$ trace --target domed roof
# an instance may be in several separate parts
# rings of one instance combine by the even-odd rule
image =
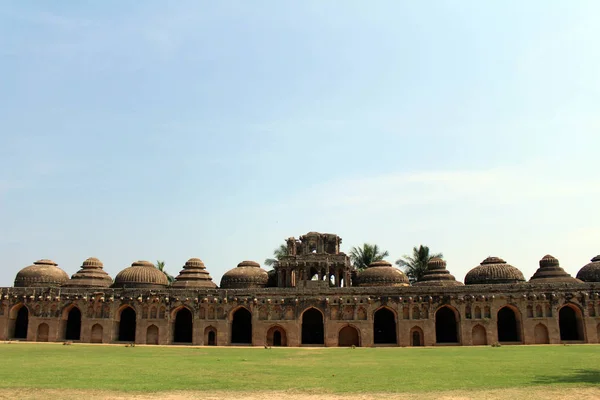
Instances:
[[[76,287],[101,287],[108,288],[113,282],[112,278],[103,270],[103,263],[98,259],[94,257],[90,257],[83,262],[81,269],[74,274],[68,282],[66,282],[65,286]]]
[[[14,283],[14,287],[37,287],[60,286],[67,282],[69,278],[66,272],[59,268],[55,262],[47,259],[37,260],[33,265],[25,267],[17,273]]]
[[[422,278],[413,284],[415,286],[462,286],[463,283],[456,280],[454,276],[450,274],[446,267],[446,261],[438,257],[434,257],[429,260],[427,269]]]
[[[599,255],[591,259],[591,262],[582,267],[577,274],[577,278],[585,282],[600,282],[600,255]]]
[[[169,282],[165,274],[159,270],[150,261],[136,261],[129,267],[119,272],[115,278],[113,287],[126,288],[160,288],[168,286]]]
[[[550,255],[545,255],[539,262],[539,267],[530,279],[530,283],[564,282],[569,283],[582,283],[579,279],[574,278],[560,267],[558,259]]]
[[[387,261],[382,260],[380,261],[376,261],[370,264],[368,268],[359,273],[358,278],[358,283],[360,287],[387,286],[396,287],[405,286],[409,286],[409,281],[406,275],[401,271],[393,266]]]
[[[465,277],[465,285],[478,284],[507,284],[524,282],[525,279],[521,271],[514,267],[506,263],[503,259],[496,257],[488,257],[478,266],[468,272]]]
[[[259,264],[253,261],[243,261],[237,265],[237,267],[228,271],[222,276],[220,287],[225,289],[246,288],[257,288],[266,287],[268,282],[268,274],[264,269],[260,268]]]
[[[172,287],[177,288],[215,288],[216,284],[212,282],[212,278],[207,270],[203,262],[198,258],[190,258],[185,264],[183,268],[173,282]]]

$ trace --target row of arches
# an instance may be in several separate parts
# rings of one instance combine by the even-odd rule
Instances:
[[[435,313],[435,342],[439,344],[460,344],[459,312],[451,306],[442,306]],[[374,344],[387,345],[398,344],[397,331],[397,315],[391,308],[382,307],[374,312],[373,333]],[[497,337],[499,342],[522,342],[521,331],[521,317],[519,311],[514,306],[506,305],[497,312]],[[570,303],[560,308],[558,317],[559,321],[560,339],[564,341],[584,341],[583,323],[580,309]],[[324,316],[320,310],[310,307],[302,313],[301,343],[305,345],[324,345]],[[246,307],[239,307],[232,315],[230,344],[252,344],[252,314]],[[173,343],[193,343],[193,316],[189,309],[183,307],[174,313]],[[117,323],[117,341],[135,342],[137,313],[132,307],[126,306],[120,310]],[[68,311],[62,326],[65,340],[72,340],[76,341],[81,339],[81,311],[74,305]],[[21,306],[16,313],[11,337],[17,339],[27,339],[29,312],[27,306]],[[338,342],[344,345],[360,345],[360,331],[349,325],[338,333]],[[267,342],[273,346],[286,345],[288,340],[284,329],[280,327],[272,327],[267,334]],[[483,326],[476,325],[472,332],[473,344],[487,344],[487,335]],[[548,335],[547,328],[542,324],[537,324],[534,333],[536,343],[546,343]],[[410,334],[412,345],[419,346],[423,344],[423,331],[419,328],[413,328]],[[40,341],[47,341],[49,330],[48,324],[40,324],[36,337]],[[151,325],[147,332],[148,342],[158,343],[158,327]],[[98,324],[93,327],[91,332],[92,342],[102,339],[102,326]],[[205,343],[216,343],[216,330],[205,331]]]

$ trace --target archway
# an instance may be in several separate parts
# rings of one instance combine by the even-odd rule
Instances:
[[[18,339],[27,339],[27,335],[29,319],[29,315],[28,308],[23,305],[18,309],[15,322],[13,338]]]
[[[193,339],[193,327],[192,314],[190,310],[184,307],[176,312],[175,318],[173,338],[173,343],[192,343]]]
[[[504,306],[498,311],[497,316],[497,322],[498,342],[520,342],[521,340],[519,319],[515,311],[512,307],[508,306]]]
[[[458,336],[458,331],[457,316],[455,310],[448,306],[443,306],[437,310],[435,315],[436,335],[436,343],[459,343]]]
[[[314,308],[310,308],[304,312],[302,316],[302,333],[301,344],[313,344],[320,345],[324,344],[324,331],[323,314],[318,310]]]
[[[122,341],[131,342],[135,342],[136,332],[136,313],[134,309],[130,307],[125,307],[120,313],[118,341]]]
[[[81,332],[81,312],[78,307],[74,306],[69,310],[66,323],[65,336],[65,340],[76,340],[76,341],[80,340]]]
[[[244,307],[240,307],[233,313],[233,317],[231,335],[231,343],[236,344],[252,344],[252,316],[250,311]]]
[[[44,323],[43,323],[38,326],[37,333],[36,337],[37,336],[36,340],[39,342],[48,342],[49,334],[49,328],[48,324]]]
[[[559,319],[560,337],[562,341],[584,341],[582,318],[581,320],[581,311],[574,305],[567,304],[559,309]]]
[[[393,311],[385,307],[382,307],[374,313],[374,321],[373,325],[374,333],[374,344],[397,344],[396,317]]]
[[[477,346],[478,345],[487,345],[487,336],[485,328],[481,325],[477,325],[473,327],[472,332],[472,341],[473,345]]]
[[[204,344],[210,346],[216,346],[217,344],[217,339],[216,330],[214,327],[210,326],[205,329],[204,336]]]
[[[536,344],[549,344],[549,336],[547,328],[544,324],[539,323],[535,326],[534,331],[534,339]]]
[[[281,346],[287,346],[287,338],[286,331],[282,327],[278,326],[272,326],[267,332],[267,345],[276,347]]]
[[[102,325],[98,324],[96,324],[92,326],[91,333],[91,338],[90,342],[93,343],[102,343],[103,341],[103,329]]]
[[[151,325],[147,328],[146,335],[146,344],[157,345],[159,342],[159,330],[157,326],[155,325]]]
[[[423,333],[422,329],[419,327],[413,327],[411,330],[411,345],[415,347],[422,346],[424,346]]]
[[[339,331],[338,338],[338,346],[343,347],[349,347],[353,346],[358,347],[360,346],[360,336],[358,330],[352,326],[349,325],[344,327]]]

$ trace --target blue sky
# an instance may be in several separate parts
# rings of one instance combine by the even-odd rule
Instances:
[[[10,286],[17,271],[38,259],[51,258],[72,275],[88,256],[100,257],[111,276],[138,259],[165,260],[169,272],[176,275],[188,258],[201,257],[217,284],[222,274],[248,258],[262,263],[285,238],[313,231],[334,232],[343,238],[343,251],[367,241],[389,250],[391,263],[420,243],[444,254],[450,270],[459,278],[489,255],[501,256],[530,278],[544,254],[551,253],[571,275],[600,251],[599,160],[600,134],[600,26],[598,1],[373,1],[240,1],[200,2],[124,1],[2,2],[0,15],[0,286]]]

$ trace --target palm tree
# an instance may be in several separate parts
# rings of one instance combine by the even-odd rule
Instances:
[[[279,247],[274,250],[273,255],[274,258],[269,258],[265,259],[264,264],[265,265],[270,267],[274,266],[277,261],[284,257],[288,255],[288,249],[286,244],[281,244]]]
[[[418,248],[414,246],[412,256],[405,255],[400,259],[396,260],[395,264],[404,270],[411,283],[415,282],[422,278],[427,269],[428,263],[431,258],[443,258],[443,253],[430,254],[428,246],[421,245]]]
[[[165,274],[170,285],[173,281],[174,283],[175,278],[167,272],[166,271],[164,268],[165,268],[165,262],[163,261],[158,260],[155,265],[156,268]]]
[[[372,245],[367,243],[363,243],[362,247],[352,247],[350,254],[350,258],[354,266],[359,272],[365,269],[373,262],[382,260],[389,255],[388,251],[380,251],[378,245]]]

